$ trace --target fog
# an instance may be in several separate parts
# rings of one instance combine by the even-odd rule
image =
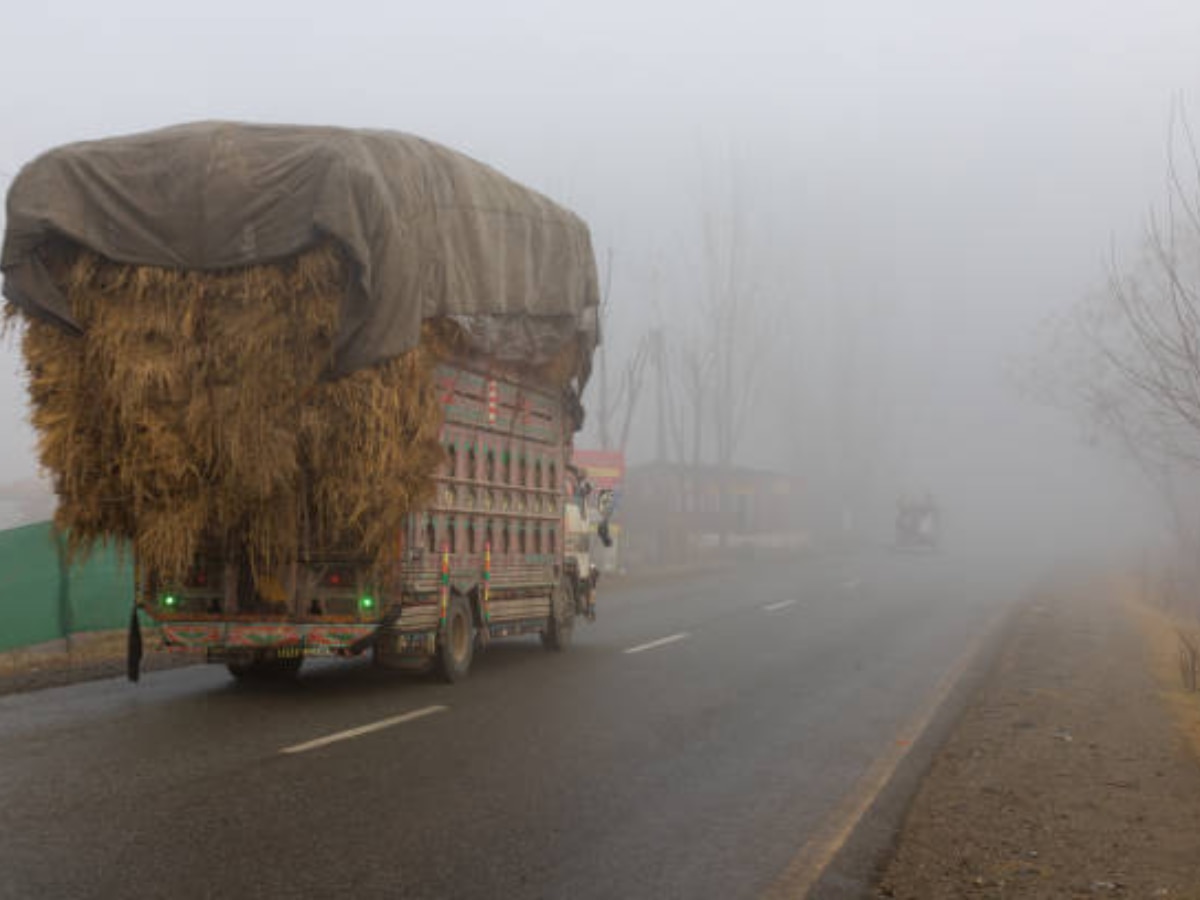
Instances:
[[[1105,546],[1154,538],[1158,512],[1119,455],[1088,446],[1071,417],[1030,403],[1015,390],[1009,373],[1028,350],[1038,323],[1102,282],[1110,249],[1132,244],[1163,187],[1169,110],[1200,92],[1200,4],[1162,1],[1101,7],[1083,2],[604,3],[521,2],[429,4],[204,3],[183,14],[164,3],[20,5],[5,11],[0,184],[35,154],[56,144],[208,117],[408,130],[467,152],[574,209],[589,222],[602,267],[611,258],[610,306],[604,339],[613,378],[649,329],[660,328],[676,352],[701,339],[714,273],[713,244],[738,247],[735,283],[753,302],[751,337],[740,346],[737,371],[754,378],[732,463],[789,472],[803,480],[813,528],[842,527],[848,513],[864,534],[886,535],[901,492],[932,490],[945,509],[948,537],[1007,547]],[[36,472],[17,351],[10,341],[0,367],[0,483],[28,479]],[[627,450],[632,463],[657,454],[655,392],[645,387]],[[711,426],[698,455],[707,463],[719,457]],[[597,441],[594,418],[582,442]]]

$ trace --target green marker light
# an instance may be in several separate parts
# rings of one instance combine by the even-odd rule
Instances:
[[[365,610],[371,610],[374,606],[374,599],[368,596],[361,598],[360,603],[361,607]]]
[[[172,595],[165,595],[163,598],[163,605],[168,607],[172,607],[176,606],[178,601],[176,597]]]

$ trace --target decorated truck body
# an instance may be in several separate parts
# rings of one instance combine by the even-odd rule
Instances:
[[[435,476],[434,500],[411,514],[396,540],[393,561],[381,580],[370,563],[351,552],[308,552],[276,574],[274,603],[215,551],[201,555],[186,580],[165,584],[152,577],[141,579],[140,607],[153,619],[167,648],[205,651],[210,661],[223,661],[238,676],[293,671],[306,656],[354,655],[369,650],[377,663],[393,668],[434,668],[451,682],[467,674],[474,650],[497,638],[537,634],[548,649],[565,650],[577,620],[594,618],[597,574],[587,554],[586,488],[569,464],[573,426],[560,394],[506,378],[465,362],[439,364],[434,375],[444,418],[440,436],[445,462]]]

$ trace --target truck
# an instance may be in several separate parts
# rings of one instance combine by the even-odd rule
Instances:
[[[143,651],[143,621],[164,648],[201,653],[240,679],[293,674],[310,657],[371,656],[380,667],[437,671],[449,683],[467,676],[475,652],[497,639],[536,634],[550,651],[566,650],[578,622],[595,618],[598,572],[589,552],[591,532],[607,533],[607,505],[572,464],[573,437],[583,422],[582,396],[597,341],[599,296],[589,230],[579,217],[480,162],[424,139],[397,132],[204,121],[55,148],[26,165],[10,185],[1,265],[9,314],[19,313],[41,463],[53,476],[59,501],[56,523],[82,550],[105,541],[132,547],[135,589],[129,639],[129,675],[136,681]]]
[[[163,584],[152,578],[141,579],[139,606],[155,624],[166,649],[203,651],[210,662],[224,662],[236,678],[293,674],[307,657],[349,657],[370,651],[375,663],[386,668],[433,671],[450,683],[467,675],[475,652],[497,638],[538,634],[547,650],[563,651],[570,645],[576,622],[595,619],[598,573],[589,556],[591,490],[570,463],[573,427],[562,396],[537,385],[505,378],[467,359],[439,364],[435,377],[444,415],[440,436],[445,461],[435,478],[434,501],[411,514],[397,542],[388,580],[372,582],[369,562],[347,551],[308,553],[279,573],[281,603],[266,602],[215,549],[200,557],[187,579]]]
[[[901,497],[897,502],[897,511],[895,527],[895,548],[906,550],[933,550],[937,548],[940,536],[940,511],[932,496],[928,492],[918,498]]]

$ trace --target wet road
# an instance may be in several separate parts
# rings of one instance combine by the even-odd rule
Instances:
[[[294,686],[239,687],[217,666],[150,673],[139,686],[113,680],[0,698],[0,897],[292,897],[318,894],[419,898],[729,898],[757,896],[774,881],[894,741],[967,646],[1023,588],[1014,572],[991,572],[952,555],[910,556],[882,552],[733,568],[690,578],[602,585],[599,623],[577,629],[575,645],[564,656],[543,651],[536,640],[495,644],[477,657],[470,678],[456,687],[352,664],[314,664]]]

